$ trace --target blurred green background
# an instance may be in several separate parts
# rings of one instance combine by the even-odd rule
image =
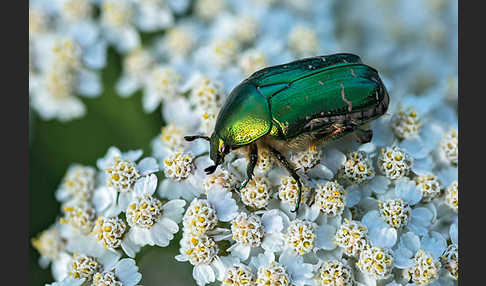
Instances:
[[[102,72],[102,78],[104,85],[104,92],[100,97],[92,99],[82,98],[87,108],[86,115],[80,119],[64,123],[54,120],[42,121],[34,111],[30,111],[29,152],[29,265],[30,270],[29,281],[30,285],[44,285],[53,281],[50,269],[41,269],[38,264],[39,254],[30,244],[30,240],[57,220],[60,213],[60,205],[55,199],[54,194],[60,183],[67,169],[71,163],[78,163],[95,167],[97,159],[104,156],[109,146],[116,146],[122,151],[133,149],[143,149],[145,157],[151,154],[150,141],[159,134],[164,123],[161,116],[160,109],[150,114],[144,114],[141,104],[141,90],[128,98],[121,98],[115,92],[114,87],[122,69],[120,56],[110,49],[107,60],[109,64]],[[137,262],[143,274],[141,285],[160,285],[161,280],[166,285],[193,285],[192,272],[192,266],[188,263],[177,262],[174,258],[178,253],[180,233],[167,248],[151,247],[144,248],[137,256]]]

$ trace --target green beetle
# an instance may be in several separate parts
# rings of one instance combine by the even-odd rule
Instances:
[[[303,59],[280,65],[264,68],[254,73],[233,89],[218,115],[214,131],[211,136],[185,136],[187,142],[200,138],[210,141],[210,157],[215,164],[205,169],[207,174],[211,174],[223,161],[226,154],[233,150],[244,147],[248,148],[249,162],[247,169],[247,177],[238,189],[243,189],[251,179],[258,159],[257,143],[266,146],[288,171],[298,184],[298,198],[294,213],[298,210],[301,199],[301,182],[296,170],[281,153],[290,149],[297,151],[355,132],[358,141],[362,143],[370,142],[373,131],[362,129],[363,125],[382,115],[387,111],[389,103],[389,95],[376,70],[363,63],[358,55],[344,53]]]

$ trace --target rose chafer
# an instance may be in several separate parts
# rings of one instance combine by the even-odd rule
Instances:
[[[197,135],[184,137],[188,141],[200,138],[210,141],[210,157],[215,164],[205,169],[207,174],[211,174],[223,161],[226,154],[238,148],[247,148],[249,160],[247,168],[247,177],[238,189],[244,188],[252,177],[258,158],[258,145],[267,147],[298,183],[298,199],[294,212],[298,210],[301,199],[301,182],[296,170],[282,154],[289,150],[296,152],[318,145],[354,132],[359,143],[369,142],[372,137],[372,131],[363,129],[363,125],[384,114],[387,110],[389,103],[389,95],[376,69],[364,64],[358,55],[343,53],[302,59],[281,65],[264,68],[254,73],[233,89],[218,115],[214,131],[210,137]]]

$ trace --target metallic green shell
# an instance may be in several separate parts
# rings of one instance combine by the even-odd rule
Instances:
[[[280,140],[287,140],[307,132],[316,132],[337,123],[343,124],[352,123],[359,126],[385,113],[388,106],[388,94],[376,70],[362,63],[358,56],[350,54],[336,54],[332,55],[304,59],[281,65],[266,68],[256,72],[234,89],[218,116],[215,129],[215,133],[227,144],[233,147],[246,145],[271,132],[270,136]]]

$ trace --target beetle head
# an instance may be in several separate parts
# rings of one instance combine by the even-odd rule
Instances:
[[[218,165],[222,164],[222,163],[224,159],[225,155],[229,153],[229,146],[225,144],[223,140],[215,133],[214,132],[210,139],[210,157],[212,161],[213,159],[214,165],[211,166],[206,168],[205,171],[208,174],[212,174],[216,169]]]
[[[222,163],[226,154],[228,154],[230,149],[219,136],[214,133],[211,137],[197,135],[193,136],[186,136],[184,137],[186,141],[192,141],[196,139],[204,139],[210,142],[210,159],[214,161],[214,165],[208,167],[204,170],[208,174],[212,174],[216,170],[217,166]]]

